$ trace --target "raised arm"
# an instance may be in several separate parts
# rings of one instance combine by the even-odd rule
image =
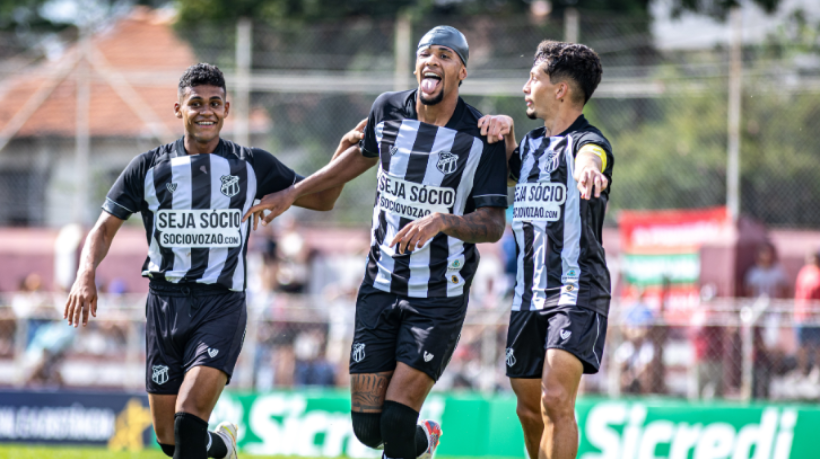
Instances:
[[[378,158],[368,158],[362,155],[358,146],[352,146],[327,165],[310,176],[286,189],[263,197],[260,203],[250,208],[243,218],[243,222],[252,215],[254,219],[254,228],[256,230],[260,217],[265,225],[284,212],[300,198],[309,195],[342,186],[377,164]],[[271,211],[266,215],[262,215],[265,210]]]
[[[344,184],[318,192],[302,196],[295,200],[293,205],[313,210],[322,211],[327,211],[332,210],[335,203],[343,190]],[[366,117],[352,130],[345,134],[340,141],[336,151],[331,159],[331,163],[352,147],[357,146],[359,142],[364,136],[363,132],[367,122]]]
[[[77,327],[82,323],[83,327],[87,325],[90,311],[91,316],[96,317],[97,301],[97,293],[95,281],[95,276],[97,267],[105,257],[117,232],[125,221],[106,212],[102,212],[97,222],[87,236],[80,259],[80,263],[76,279],[71,289],[64,311],[64,319],[68,319],[68,324]]]

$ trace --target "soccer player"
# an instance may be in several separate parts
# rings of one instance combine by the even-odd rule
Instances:
[[[532,459],[564,459],[577,457],[578,434],[574,411],[576,395],[582,374],[597,373],[603,353],[610,299],[610,276],[606,264],[601,235],[613,167],[612,147],[602,133],[585,119],[582,110],[600,82],[602,70],[599,58],[593,50],[581,44],[544,41],[538,47],[529,78],[523,89],[529,118],[543,120],[544,126],[529,132],[517,145],[512,118],[503,115],[483,117],[478,124],[491,141],[505,140],[509,161],[510,177],[515,183],[513,230],[517,246],[517,276],[506,349],[507,374],[518,400],[517,412],[525,434],[526,447]]]
[[[357,300],[355,326],[350,362],[353,430],[359,441],[373,448],[384,447],[384,457],[392,459],[413,459],[419,456],[430,458],[439,444],[440,426],[429,419],[417,427],[419,412],[432,386],[442,373],[456,347],[466,312],[470,284],[480,259],[474,243],[498,241],[504,232],[506,200],[504,142],[489,145],[476,126],[481,114],[458,97],[459,84],[467,77],[468,45],[464,36],[453,27],[437,26],[424,35],[418,44],[415,71],[418,89],[381,94],[373,104],[360,148],[353,148],[316,173],[284,191],[265,198],[250,210],[256,220],[264,210],[272,211],[264,218],[267,223],[301,196],[345,183],[378,164],[378,182],[372,222],[371,247]]]
[[[246,283],[245,254],[250,225],[241,223],[241,217],[257,198],[289,187],[300,177],[265,150],[245,147],[219,137],[230,107],[223,74],[215,65],[199,64],[189,67],[179,81],[175,115],[182,121],[185,137],[134,157],[108,193],[101,215],[86,239],[76,280],[69,295],[64,315],[70,326],[87,325],[89,313],[96,318],[97,300],[95,270],[106,254],[117,231],[130,215],[140,211],[150,249],[141,273],[150,279],[146,311],[146,382],[155,433],[163,452],[176,459],[236,458],[236,425],[221,423],[214,433],[207,430],[209,416],[226,384],[228,384],[243,343],[246,321],[245,287]],[[342,190],[338,187],[298,199],[294,204],[316,210],[329,210]],[[363,137],[355,130],[348,133],[339,145],[338,154]]]

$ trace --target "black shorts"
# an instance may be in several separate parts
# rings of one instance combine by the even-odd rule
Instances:
[[[607,325],[607,317],[592,310],[578,307],[562,307],[543,310],[512,311],[507,339],[506,360],[507,376],[511,378],[542,378],[543,367],[547,349],[560,349],[571,353],[582,362],[584,374],[593,374],[598,372],[603,354]]]
[[[375,373],[394,370],[398,361],[429,375],[434,381],[438,380],[451,358],[459,339],[468,304],[468,295],[446,298],[411,298],[381,291],[364,283],[360,288],[356,305],[355,328],[350,360],[350,374]]]
[[[146,306],[146,388],[148,393],[163,394],[177,394],[186,372],[196,366],[212,367],[223,371],[230,379],[243,344],[247,316],[244,292],[238,292],[207,286],[157,286],[151,284]]]

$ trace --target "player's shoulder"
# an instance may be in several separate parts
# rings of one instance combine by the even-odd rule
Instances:
[[[415,89],[410,90],[385,92],[379,95],[374,102],[371,110],[376,116],[381,118],[390,117],[397,115],[404,117],[410,117],[409,109],[410,111],[415,102],[413,96]]]
[[[159,161],[170,160],[177,146],[177,140],[157,147],[151,150],[142,153],[134,157],[131,162],[129,167],[133,168],[138,167],[145,170],[149,169],[155,166]]]
[[[581,146],[588,143],[594,143],[612,152],[612,148],[609,141],[602,131],[590,123],[582,116],[570,134],[575,138],[575,144],[580,147]]]
[[[545,126],[541,126],[537,128],[530,131],[526,134],[524,136],[519,143],[518,150],[525,153],[536,148],[544,138],[546,130]]]
[[[486,136],[482,137],[478,126],[478,122],[481,117],[484,116],[480,111],[471,105],[463,101],[463,99],[459,98],[459,103],[463,104],[463,109],[461,112],[461,118],[458,124],[458,131],[467,133],[480,138],[486,143]]]

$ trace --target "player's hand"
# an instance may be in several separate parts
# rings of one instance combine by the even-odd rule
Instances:
[[[433,213],[421,219],[412,222],[408,224],[398,232],[391,242],[389,246],[394,247],[398,244],[396,252],[402,256],[406,251],[412,251],[421,247],[427,242],[443,230],[445,225],[441,214],[437,213]]]
[[[589,162],[576,169],[575,175],[575,179],[577,183],[577,188],[581,194],[581,198],[587,200],[591,199],[594,193],[595,198],[600,197],[601,192],[606,189],[609,183],[608,179],[600,170],[600,166],[593,162]]]
[[[479,119],[478,124],[482,136],[486,136],[488,143],[492,144],[504,140],[505,136],[513,132],[514,125],[513,120],[511,117],[504,115],[485,115]]]
[[[264,196],[259,203],[251,207],[243,217],[242,222],[244,222],[251,216],[253,216],[253,230],[256,230],[261,218],[263,226],[267,226],[272,220],[280,215],[288,209],[298,197],[293,186],[284,190]],[[270,211],[267,215],[263,214],[266,210]]]
[[[66,304],[64,312],[64,319],[67,319],[69,325],[77,328],[81,322],[83,326],[87,326],[90,311],[91,316],[96,317],[97,305],[97,292],[94,273],[84,272],[78,276],[73,285]]]
[[[364,129],[367,123],[367,117],[357,124],[355,128],[344,135],[341,140],[340,144],[342,151],[346,150],[355,145],[364,138]]]

